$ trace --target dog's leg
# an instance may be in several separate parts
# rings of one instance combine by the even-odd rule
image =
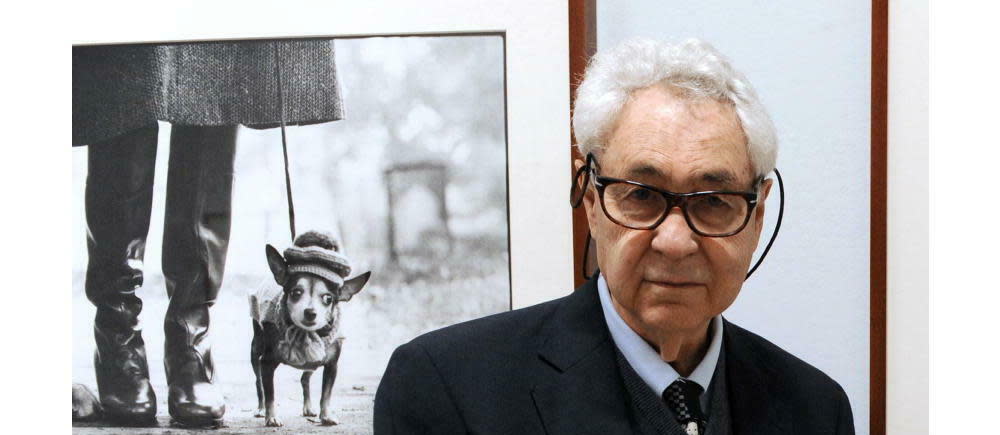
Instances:
[[[339,424],[339,420],[334,412],[331,404],[333,387],[337,374],[337,366],[342,347],[343,338],[337,340],[333,357],[324,367],[323,374],[322,391],[320,407],[320,417],[322,425],[335,425]]]
[[[274,383],[274,374],[279,363],[275,361],[264,360],[261,361],[263,380],[263,387],[265,399],[265,425],[269,427],[278,427],[282,425],[276,414]]]
[[[254,416],[259,418],[265,416],[265,399],[261,373],[261,358],[263,354],[263,329],[256,320],[252,321],[254,334],[252,338],[250,359],[253,371],[255,375],[255,383],[258,401],[258,406]]]
[[[309,417],[313,417],[317,415],[312,408],[310,392],[310,381],[313,371],[307,370],[303,372],[300,380],[303,392],[303,416]]]

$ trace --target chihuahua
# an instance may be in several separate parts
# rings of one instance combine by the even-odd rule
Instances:
[[[253,331],[251,350],[251,363],[255,375],[258,400],[257,417],[265,417],[265,426],[274,427],[282,425],[276,414],[275,405],[274,372],[281,363],[304,370],[301,380],[304,401],[302,416],[316,416],[311,403],[309,382],[313,372],[322,365],[323,376],[319,418],[322,425],[335,425],[339,423],[331,404],[331,397],[344,338],[339,331],[340,311],[339,303],[346,302],[361,290],[370,278],[371,271],[346,280],[342,279],[351,271],[346,259],[339,252],[339,248],[328,235],[309,232],[296,239],[295,247],[287,249],[284,257],[271,245],[266,245],[266,257],[274,278],[280,288],[265,286],[250,296]],[[320,242],[315,244],[318,235]]]

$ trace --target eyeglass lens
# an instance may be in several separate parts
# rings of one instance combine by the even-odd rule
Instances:
[[[742,195],[736,194],[715,193],[689,196],[684,199],[676,198],[669,202],[666,196],[654,190],[628,183],[619,182],[609,184],[604,188],[603,206],[611,218],[625,226],[638,229],[653,227],[659,219],[680,201],[686,201],[685,208],[690,223],[696,231],[708,235],[723,235],[738,230],[744,223],[748,213],[748,203]]]

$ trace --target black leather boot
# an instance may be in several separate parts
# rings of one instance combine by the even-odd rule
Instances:
[[[236,126],[216,127],[173,126],[172,130],[163,245],[163,270],[170,302],[164,323],[165,339],[165,366],[169,388],[168,397],[169,413],[175,422],[184,426],[210,426],[220,424],[225,411],[224,399],[214,381],[214,368],[209,339],[210,313],[222,282],[230,229],[231,199],[236,132]]]
[[[88,171],[85,198],[87,229],[88,262],[85,285],[87,297],[97,307],[94,325],[96,347],[94,362],[100,400],[107,418],[113,421],[129,424],[146,424],[155,420],[156,400],[149,378],[143,339],[137,325],[142,303],[134,291],[143,284],[142,263],[150,216],[156,150],[157,128],[154,123],[151,127],[138,129],[112,139],[88,146]]]

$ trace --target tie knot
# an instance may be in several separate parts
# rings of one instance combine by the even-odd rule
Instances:
[[[666,388],[663,393],[663,399],[667,405],[674,413],[678,422],[684,425],[694,422],[703,427],[706,421],[706,418],[700,406],[699,398],[703,391],[702,387],[694,382],[683,378],[679,378]]]
[[[703,392],[702,387],[696,382],[683,378],[679,378],[666,388],[664,395],[668,393],[681,395],[683,397],[689,397],[693,399],[698,399]]]

